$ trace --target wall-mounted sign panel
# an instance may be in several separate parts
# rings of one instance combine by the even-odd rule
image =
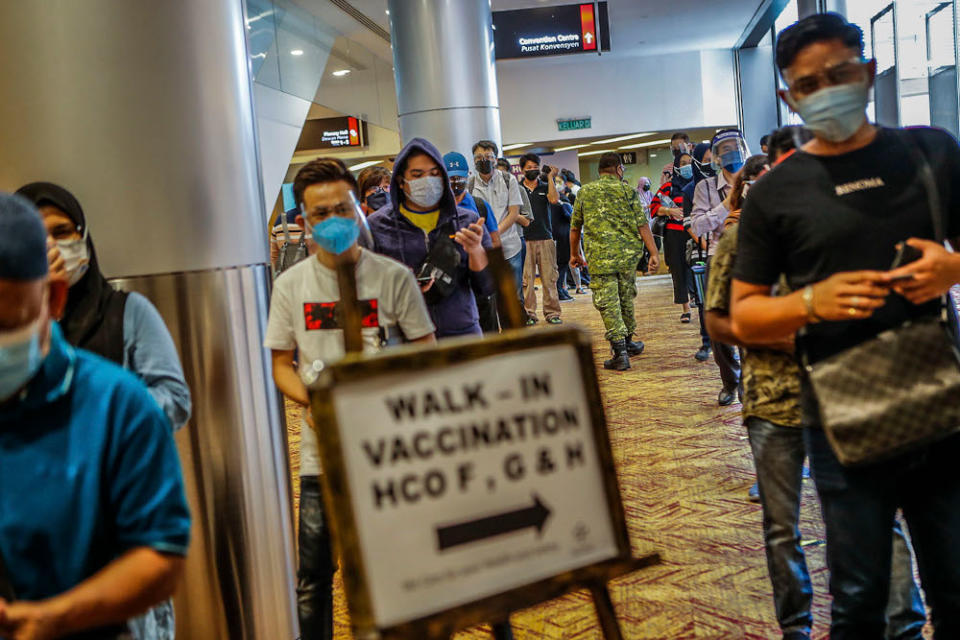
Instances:
[[[637,157],[636,152],[620,152],[621,163],[624,165],[633,165],[637,164]]]
[[[557,120],[558,130],[561,131],[567,131],[589,129],[592,127],[591,117],[586,117],[584,118],[561,120]]]
[[[607,2],[591,3],[593,2],[550,7],[493,12],[495,50],[497,59],[521,58],[602,51],[610,51],[609,28]]]
[[[366,145],[367,135],[367,123],[355,117],[340,117],[315,119],[306,121],[297,145],[297,150],[328,149],[336,149],[346,147],[358,147]]]

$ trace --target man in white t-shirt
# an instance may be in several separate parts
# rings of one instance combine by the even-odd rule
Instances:
[[[278,277],[273,290],[265,346],[272,350],[273,378],[278,388],[288,398],[307,408],[309,400],[305,382],[323,364],[341,359],[345,353],[343,332],[338,320],[337,305],[340,298],[336,266],[341,260],[355,263],[358,295],[364,315],[362,329],[365,353],[379,350],[383,337],[399,331],[407,341],[434,343],[434,327],[414,275],[406,266],[387,257],[362,249],[357,242],[364,225],[357,203],[357,183],[342,161],[331,158],[319,158],[301,168],[294,181],[294,193],[303,213],[296,220],[317,245],[316,255],[296,264]],[[298,608],[302,640],[332,639],[332,580],[335,568],[320,490],[318,444],[306,410],[301,435],[301,492],[299,522]]]
[[[474,166],[476,173],[468,183],[468,189],[473,197],[479,197],[488,203],[497,220],[503,254],[513,270],[517,283],[518,295],[523,283],[523,258],[521,254],[522,244],[521,236],[518,225],[526,227],[530,222],[519,213],[522,201],[518,182],[512,175],[503,173],[497,169],[497,144],[488,140],[482,140],[473,145]]]

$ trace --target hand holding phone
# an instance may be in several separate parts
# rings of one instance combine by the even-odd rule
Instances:
[[[922,251],[911,245],[904,242],[897,245],[897,253],[889,270],[895,270],[907,265],[920,259],[923,255]]]

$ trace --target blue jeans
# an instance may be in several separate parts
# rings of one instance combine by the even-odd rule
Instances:
[[[960,453],[960,436],[954,436],[922,450],[899,456],[889,461],[857,468],[840,466],[821,429],[806,428],[805,437],[826,526],[828,565],[831,571],[832,615],[832,640],[882,638],[891,576],[890,550],[893,543],[893,525],[897,508],[901,508],[910,531],[919,566],[921,580],[931,611],[935,640],[960,638],[960,511],[960,476],[956,469]],[[905,570],[894,567],[894,579]],[[919,596],[913,596],[914,604],[919,606]]]
[[[524,262],[525,250],[522,250],[512,257],[506,260],[513,272],[517,286],[518,297],[522,295],[523,272]]]
[[[301,481],[301,493],[299,509],[299,562],[297,582],[298,614],[302,640],[331,640],[333,636],[333,591],[332,582],[335,570],[331,549],[331,541],[322,499],[318,476],[302,476]]]

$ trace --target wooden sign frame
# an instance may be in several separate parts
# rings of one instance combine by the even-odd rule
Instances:
[[[325,502],[333,516],[330,520],[334,541],[340,555],[342,571],[355,637],[367,639],[380,638],[402,640],[448,637],[458,630],[486,622],[500,622],[508,619],[510,612],[529,607],[580,588],[591,588],[606,636],[608,625],[617,625],[605,586],[607,581],[659,561],[656,553],[633,559],[589,336],[572,326],[536,330],[512,330],[480,340],[471,338],[446,341],[437,346],[425,347],[413,345],[396,348],[375,356],[348,354],[345,359],[326,368],[309,390],[314,423],[323,427],[316,429],[323,468],[322,480]],[[372,599],[367,586],[365,563],[358,535],[347,471],[342,454],[341,426],[334,408],[334,390],[338,385],[365,381],[375,376],[441,369],[450,365],[509,353],[567,344],[575,350],[581,371],[590,422],[590,430],[594,438],[617,554],[613,558],[391,627],[381,629],[375,624]]]

